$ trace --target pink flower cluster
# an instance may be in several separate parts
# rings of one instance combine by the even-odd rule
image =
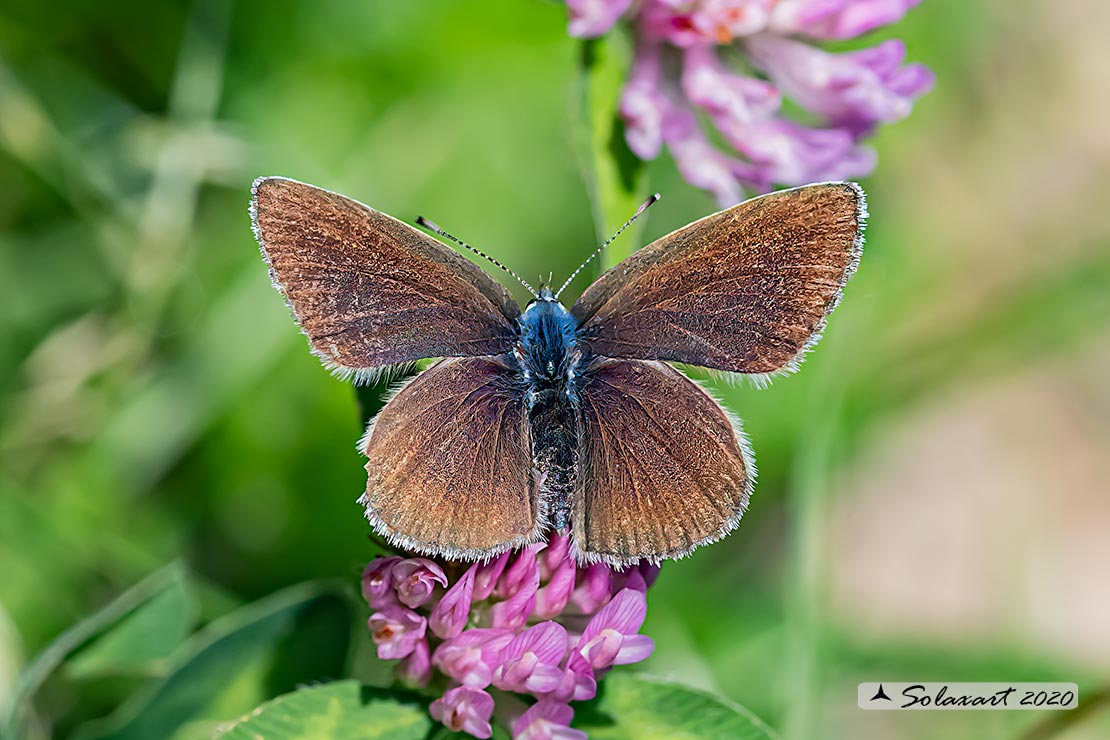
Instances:
[[[385,557],[369,562],[362,576],[362,593],[374,611],[368,623],[380,659],[397,661],[398,679],[412,686],[426,687],[437,673],[448,681],[446,691],[429,707],[433,717],[454,731],[464,731],[477,738],[490,738],[496,695],[503,697],[514,739],[584,739],[586,734],[568,727],[574,713],[568,702],[593,698],[599,678],[612,666],[642,661],[655,647],[650,637],[637,634],[646,616],[646,592],[658,573],[658,567],[646,564],[619,571],[602,564],[577,567],[565,536],[553,535],[548,543],[505,554],[487,563],[473,564],[450,580],[447,574],[461,567],[424,558]]]
[[[665,144],[686,181],[712,192],[723,207],[742,200],[745,188],[763,192],[777,184],[792,186],[816,181],[848,179],[868,174],[875,166],[875,153],[861,143],[878,125],[907,117],[915,99],[932,87],[933,75],[924,65],[904,64],[905,43],[890,39],[863,50],[834,53],[821,49],[812,42],[848,39],[899,20],[917,0],[592,0],[567,0],[570,35],[587,38],[605,35],[623,15],[630,20],[635,36],[635,59],[619,105],[629,147],[640,159],[654,159]],[[710,143],[699,122],[699,115],[710,122],[733,151],[723,151]],[[805,111],[801,121],[784,115],[782,105],[784,95]],[[730,65],[722,59],[721,46],[728,46]]]

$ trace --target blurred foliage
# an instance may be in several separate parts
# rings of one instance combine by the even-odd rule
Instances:
[[[41,687],[33,704],[10,705],[26,737],[209,737],[218,726],[304,682],[352,677],[379,685],[386,675],[368,652],[360,608],[343,587],[293,584],[321,578],[352,584],[375,549],[356,501],[365,479],[354,445],[362,429],[356,396],[318,366],[269,283],[246,220],[249,183],[260,174],[282,174],[348,194],[408,221],[421,212],[528,275],[568,275],[643,186],[665,194],[643,223],[641,243],[714,210],[707,197],[681,182],[669,161],[652,162],[627,194],[591,212],[590,196],[599,176],[583,159],[583,48],[566,36],[562,5],[539,0],[368,3],[219,0],[47,4],[8,0],[0,10],[0,440],[0,695]],[[791,738],[828,737],[828,727],[851,727],[867,737],[1015,737],[1037,719],[1029,713],[932,713],[867,725],[854,718],[854,682],[886,676],[952,680],[1068,680],[1089,688],[1106,675],[1007,636],[973,643],[933,642],[929,635],[878,637],[827,610],[824,529],[837,476],[898,420],[969,378],[988,382],[1018,367],[1071,356],[1105,329],[1110,310],[1110,260],[1105,231],[1078,213],[1049,220],[1034,247],[994,254],[994,242],[1010,238],[1001,222],[976,223],[976,208],[934,194],[964,191],[933,163],[965,163],[977,183],[1008,183],[984,152],[999,122],[1019,121],[1041,101],[999,102],[1001,65],[1019,47],[1039,54],[1029,5],[928,0],[891,33],[908,38],[911,57],[936,68],[941,84],[909,120],[881,134],[879,174],[867,183],[873,215],[864,265],[822,344],[799,374],[764,390],[709,381],[744,418],[761,466],[758,493],[739,533],[665,569],[651,597],[647,627],[659,646],[647,669],[739,701]],[[935,239],[948,212],[960,217],[982,250],[961,261]],[[341,682],[305,693],[297,702],[333,701],[366,709],[375,701]],[[286,700],[276,698],[252,722],[269,722]],[[143,578],[179,557],[188,567],[159,575]],[[609,702],[634,678],[616,674]],[[567,291],[570,301],[589,283],[585,275]],[[587,149],[605,148],[606,136],[594,132]]]

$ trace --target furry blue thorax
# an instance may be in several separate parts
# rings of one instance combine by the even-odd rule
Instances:
[[[576,349],[576,334],[578,322],[561,303],[556,300],[548,288],[541,288],[539,296],[528,304],[519,321],[519,343],[517,349],[517,359],[521,366],[525,380],[530,383],[559,385],[563,382],[572,382],[579,353]]]

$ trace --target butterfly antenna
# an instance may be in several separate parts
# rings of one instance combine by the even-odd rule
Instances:
[[[444,231],[438,225],[420,215],[416,220],[417,224],[482,257],[514,278],[534,297],[538,298],[538,293],[533,287],[501,262]]]
[[[557,299],[579,273],[593,260],[628,227],[635,221],[653,204],[658,201],[661,197],[660,193],[655,193],[639,206],[635,213],[610,237],[601,244],[566,280],[553,296]]]

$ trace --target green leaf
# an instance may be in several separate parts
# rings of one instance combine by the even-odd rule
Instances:
[[[424,708],[418,703],[402,701],[383,690],[362,688],[356,681],[343,681],[299,690],[267,702],[249,714],[221,729],[214,737],[219,740],[331,740],[337,738],[348,740],[420,740],[429,733],[431,721]]]
[[[576,126],[578,152],[590,197],[598,239],[603,240],[612,235],[635,211],[647,197],[647,179],[644,164],[628,147],[624,135],[624,124],[618,114],[621,92],[630,64],[631,51],[628,39],[617,32],[603,38],[584,41],[581,48],[579,75],[579,111],[580,125]],[[602,256],[602,264],[609,267],[631,254],[638,228],[644,223],[642,218],[635,226],[631,227],[619,244],[612,244]]]
[[[587,731],[592,740],[758,740],[773,740],[776,736],[762,721],[748,710],[721,697],[681,685],[624,673],[614,673],[602,683],[598,699],[578,709],[574,726]]]
[[[146,740],[150,738],[195,737],[206,720],[213,730],[220,722],[250,709],[268,697],[291,689],[296,685],[343,675],[353,616],[345,589],[333,584],[312,583],[295,586],[248,605],[216,621],[192,637],[174,657],[171,672],[134,695],[108,718],[86,724],[73,736],[78,740]]]
[[[101,609],[72,627],[57,638],[41,653],[22,670],[6,702],[0,705],[0,737],[21,737],[27,702],[50,675],[68,656],[92,639],[126,618],[140,608],[180,584],[184,577],[183,567],[178,563],[174,563],[154,573]]]
[[[163,590],[129,614],[116,625],[69,661],[65,669],[68,676],[75,678],[86,678],[108,674],[137,674],[160,675],[168,668],[167,659],[186,640],[195,618],[195,605],[182,570],[176,569]]]

